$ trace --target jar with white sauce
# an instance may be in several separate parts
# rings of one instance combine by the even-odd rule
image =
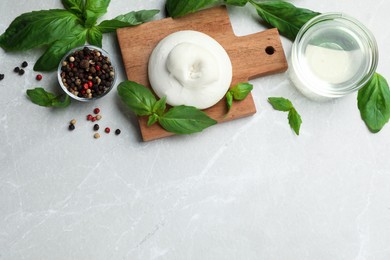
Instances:
[[[355,19],[341,13],[326,13],[313,18],[304,25],[299,32],[293,44],[292,49],[291,58],[289,62],[289,76],[294,85],[306,96],[314,100],[322,101],[344,96],[358,90],[366,84],[373,75],[377,67],[378,61],[378,49],[374,36],[365,26]]]

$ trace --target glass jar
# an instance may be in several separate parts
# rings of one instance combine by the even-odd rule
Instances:
[[[369,30],[357,20],[342,13],[326,13],[317,16],[308,21],[300,30],[293,44],[289,68],[289,76],[294,85],[306,96],[314,100],[320,101],[345,96],[358,90],[366,84],[371,78],[376,70],[378,62],[378,50],[375,38]]]

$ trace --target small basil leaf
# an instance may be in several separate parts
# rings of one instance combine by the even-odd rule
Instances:
[[[150,126],[154,124],[158,121],[159,117],[157,114],[153,113],[153,114],[149,116],[147,124],[147,126]]]
[[[86,40],[86,35],[87,31],[80,26],[75,28],[74,29],[74,34],[70,35],[64,37],[60,40],[55,41],[44,53],[38,60],[34,66],[34,70],[39,71],[50,71],[56,69],[62,58],[67,52],[76,47],[80,46],[84,44]]]
[[[166,9],[168,13],[171,17],[178,17],[183,16],[187,14],[193,13],[203,9],[223,4],[223,0],[196,0],[198,1],[190,0],[167,0],[166,3]]]
[[[87,37],[90,44],[101,48],[102,47],[102,43],[103,35],[101,31],[96,27],[91,27],[93,28],[88,29],[88,35]]]
[[[110,2],[110,0],[86,0],[85,7],[84,15],[85,19],[85,26],[88,28],[94,26],[98,18],[99,18],[107,12],[107,9]]]
[[[160,99],[154,104],[152,112],[155,113],[160,116],[164,114],[166,107],[166,98],[165,96],[161,99]]]
[[[57,40],[61,39],[66,35],[72,34],[74,29],[80,22],[79,18],[71,12],[64,10],[53,9],[51,10],[34,11],[29,13],[25,13],[17,17],[0,37],[0,46],[7,51],[22,51],[27,50],[47,44],[50,44]]]
[[[159,124],[166,130],[178,134],[189,134],[199,132],[208,127],[213,125],[218,122],[212,119],[205,113],[194,107],[181,105],[183,106],[172,107],[169,111],[159,118]]]
[[[43,88],[34,88],[36,89],[31,89],[27,90],[27,94],[32,102],[40,106],[49,107],[60,107],[64,108],[70,105],[70,100],[69,96],[65,95],[65,97],[64,101],[60,101],[60,99],[62,95],[58,96],[56,96],[53,94],[44,90]]]
[[[253,89],[253,85],[248,83],[239,83],[230,90],[232,92],[234,100],[236,100],[240,101],[246,98],[248,95]]]
[[[272,105],[275,110],[282,111],[286,112],[291,110],[293,107],[293,106],[290,100],[280,97],[272,97],[268,98],[269,103]]]
[[[289,111],[288,116],[288,120],[291,127],[297,135],[299,135],[300,127],[302,123],[302,121],[301,117],[295,109],[296,108],[293,108]]]
[[[244,6],[250,1],[248,0],[224,0],[225,3],[229,5],[240,6]]]
[[[103,32],[103,33],[114,32],[116,29],[125,27],[138,25],[149,21],[158,13],[159,13],[159,10],[141,10],[139,11],[133,11],[123,15],[120,15],[114,18],[114,19],[102,21],[98,26],[99,30]]]
[[[371,80],[362,88],[359,90],[357,100],[358,98],[358,106],[362,118],[371,132],[376,133],[380,131],[383,127],[389,120],[390,116],[390,93],[389,86],[385,78],[379,74],[375,73]]]
[[[228,91],[226,95],[226,99],[228,111],[230,111],[231,107],[232,107],[233,99],[233,93],[232,95],[231,91]]]
[[[153,108],[156,102],[157,102],[155,97],[150,90],[149,90],[144,86],[135,82],[131,81],[125,81],[120,83],[117,88],[118,94],[121,98],[124,103],[135,113],[139,116],[145,116],[153,114]]]
[[[296,7],[290,3],[283,1],[268,1],[260,2],[250,1],[255,7],[259,16],[266,22],[272,26],[277,28],[281,34],[285,36],[291,40],[294,40],[298,33],[298,32],[303,25],[312,18],[320,14],[320,13],[312,11],[308,9],[300,8]]]
[[[61,0],[62,3],[65,8],[69,11],[75,14],[79,17],[82,18],[82,16],[84,12],[84,0]]]

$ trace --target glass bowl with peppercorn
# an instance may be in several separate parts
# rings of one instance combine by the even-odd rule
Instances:
[[[115,67],[109,57],[108,53],[102,49],[91,45],[85,45],[73,49],[67,53],[61,61],[58,67],[58,77],[59,83],[64,91],[73,99],[86,102],[95,100],[107,95],[113,87],[115,83],[116,75]]]

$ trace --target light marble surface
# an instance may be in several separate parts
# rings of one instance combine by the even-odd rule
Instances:
[[[141,142],[135,117],[119,100],[115,91],[96,103],[84,104],[74,102],[68,109],[49,109],[34,105],[26,98],[25,90],[39,85],[53,92],[60,92],[54,73],[44,73],[42,82],[36,82],[32,66],[43,50],[34,50],[21,53],[6,53],[0,49],[0,70],[6,77],[0,84],[0,259],[224,259],[331,260],[347,259],[390,260],[390,127],[386,126],[379,134],[371,134],[362,121],[356,103],[356,94],[326,103],[315,103],[302,96],[291,84],[285,74],[264,77],[251,81],[254,85],[253,94],[258,111],[254,116],[215,126],[199,134],[169,138],[146,143]],[[372,30],[378,42],[380,53],[379,72],[390,80],[390,2],[385,0],[373,1],[354,0],[338,1],[296,0],[294,4],[322,12],[341,11],[357,18]],[[2,33],[14,18],[23,12],[61,7],[60,1],[3,0],[0,4],[0,29]],[[258,21],[254,10],[248,6],[244,8],[228,8],[236,35],[250,34],[266,29]],[[293,101],[303,120],[300,137],[295,136],[289,127],[286,114],[273,110],[266,100],[271,96],[283,96]],[[163,9],[164,1],[129,0],[112,2],[104,18],[110,18],[132,10],[159,8]],[[99,125],[123,130],[120,136],[102,134],[102,139],[93,140],[92,124],[83,119],[96,107],[100,107],[103,117]],[[121,59],[115,35],[105,35],[103,46],[120,65]],[[25,59],[30,63],[24,76],[20,78],[11,71]],[[79,119],[74,133],[67,130],[68,121],[73,118]],[[282,38],[286,54],[290,55],[291,41]],[[124,70],[120,69],[119,82],[125,79]]]

